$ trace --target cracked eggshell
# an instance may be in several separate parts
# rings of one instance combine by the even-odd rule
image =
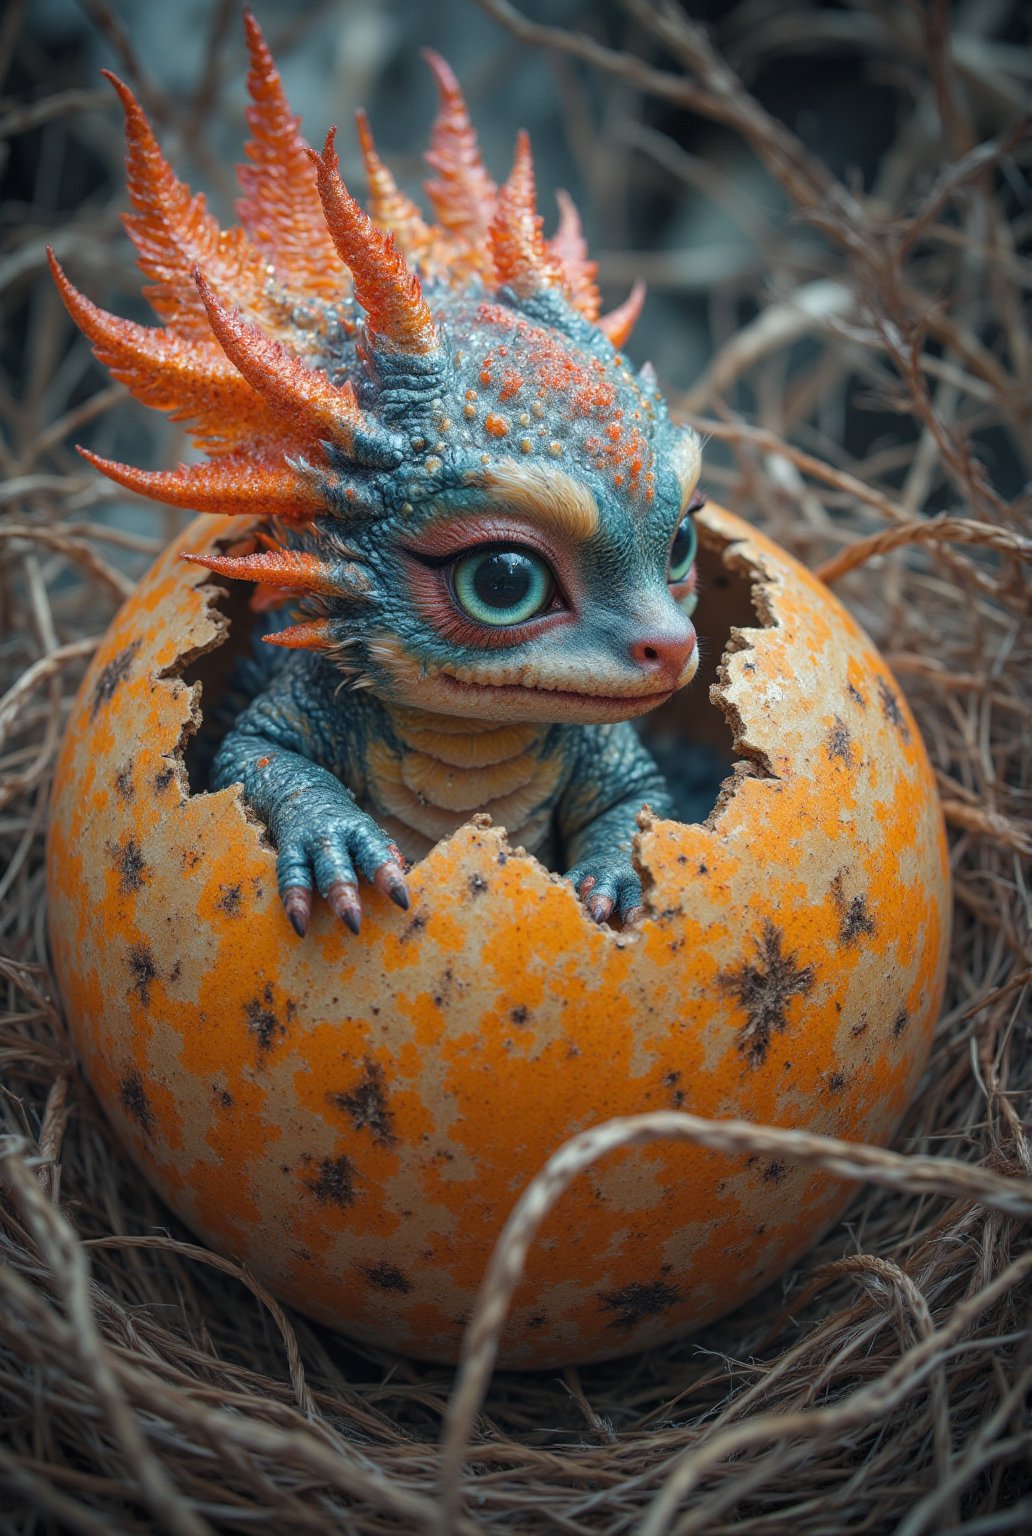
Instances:
[[[947,948],[948,876],[943,826],[929,764],[908,707],[872,643],[826,589],[789,556],[731,515],[712,507],[699,517],[713,603],[725,576],[751,587],[758,625],[731,631],[717,687],[742,760],[707,825],[644,821],[639,843],[648,915],[628,934],[593,927],[567,885],[507,845],[503,832],[475,821],[438,846],[413,870],[408,914],[367,891],[364,930],[356,940],[320,904],[306,940],[297,939],[278,906],[273,849],[235,790],[189,794],[182,753],[200,701],[183,668],[225,638],[217,584],[178,555],[240,538],[242,520],[201,519],[166,553],[118,615],[83,683],[60,755],[49,836],[50,929],[55,967],[74,1037],[93,1086],[127,1148],[168,1204],[215,1248],[243,1260],[276,1294],[343,1332],[422,1357],[452,1360],[498,1231],[520,1192],[564,1138],[613,1116],[672,1107],[881,1143],[890,1139],[916,1086],[942,998]],[[800,1256],[846,1205],[853,1188],[816,1169],[660,1143],[607,1156],[562,1195],[531,1252],[503,1342],[502,1363],[534,1368],[615,1356],[693,1329],[740,1304]]]

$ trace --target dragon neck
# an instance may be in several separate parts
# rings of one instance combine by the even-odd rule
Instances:
[[[475,811],[485,811],[530,848],[541,848],[550,821],[545,809],[551,804],[562,770],[561,753],[545,750],[555,726],[525,723],[515,724],[461,718],[383,704],[390,724],[391,745],[385,740],[373,743],[367,754],[367,796],[408,857],[421,857],[436,840],[455,831]]]
[[[382,703],[395,738],[403,750],[424,753],[445,764],[464,769],[489,766],[532,752],[548,733],[550,727],[537,723],[510,723],[441,714],[410,707]]]

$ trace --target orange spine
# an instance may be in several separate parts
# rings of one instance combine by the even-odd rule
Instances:
[[[628,297],[618,306],[598,320],[598,327],[606,336],[615,348],[620,349],[629,338],[642,310],[646,294],[646,284],[638,278],[634,283]]]
[[[460,87],[450,67],[435,51],[425,48],[424,56],[434,75],[439,95],[439,111],[432,128],[426,159],[439,178],[426,181],[426,191],[439,223],[454,237],[473,249],[482,247],[495,210],[497,187],[484,168],[475,133]]]
[[[433,232],[424,220],[416,204],[399,189],[392,174],[377,152],[371,129],[365,112],[359,109],[356,113],[357,135],[367,177],[368,189],[367,201],[369,214],[375,224],[394,236],[400,249],[408,260],[419,260],[425,257],[433,242]]]
[[[564,279],[564,286],[574,307],[590,321],[596,322],[600,311],[601,297],[596,283],[597,263],[589,259],[578,210],[569,194],[560,189],[555,193],[560,210],[560,220],[556,232],[548,243],[550,254],[559,263]]]
[[[236,579],[248,580],[279,588],[287,588],[298,593],[310,592],[326,595],[336,594],[338,589],[329,566],[315,554],[302,551],[279,548],[243,556],[215,556],[183,555],[185,560],[205,567],[220,575]]]
[[[48,248],[51,272],[69,314],[92,345],[95,356],[143,405],[170,412],[174,420],[189,421],[191,437],[214,453],[240,445],[283,437],[284,425],[211,341],[201,342],[182,337],[171,329],[148,327],[113,316],[92,303],[73,286]]]
[[[533,163],[528,134],[521,130],[517,137],[516,153],[512,172],[499,193],[495,215],[490,228],[490,240],[497,284],[510,286],[521,298],[545,288],[563,286],[562,273],[556,260],[545,244],[541,231],[543,221],[537,212]]]
[[[327,134],[322,156],[310,152],[317,170],[319,190],[328,226],[337,252],[352,270],[356,297],[366,314],[369,332],[398,353],[426,354],[436,349],[439,340],[417,276],[409,270],[391,235],[380,231],[343,185],[338,172],[338,159],[333,148],[335,129]]]
[[[80,446],[80,455],[107,477],[126,488],[160,502],[199,511],[227,515],[262,513],[293,523],[308,522],[314,514],[325,510],[325,503],[313,481],[292,469],[281,457],[242,452],[225,455],[209,463],[177,467],[171,471],[147,471],[104,459]]]
[[[267,276],[263,259],[240,228],[224,232],[206,210],[204,194],[192,195],[188,187],[177,179],[162,154],[144,113],[127,85],[109,72],[105,72],[122,102],[126,120],[126,158],[128,190],[137,213],[125,216],[125,225],[137,249],[140,268],[154,280],[145,292],[156,312],[186,336],[206,340],[209,326],[191,274],[195,266],[203,263],[244,306],[260,314],[270,308],[265,296]]]
[[[300,120],[292,113],[284,93],[281,78],[254,15],[245,10],[244,22],[251,67],[247,82],[252,104],[245,110],[251,137],[244,150],[248,162],[238,166],[238,179],[243,195],[237,206],[238,215],[256,247],[268,256],[283,284],[315,298],[337,298],[347,289],[347,279],[341,268],[322,213],[314,170],[308,155],[309,147],[300,132]]]
[[[320,651],[328,651],[334,649],[336,643],[333,638],[328,621],[318,620],[295,624],[281,631],[262,636],[264,643],[290,649],[304,649]]]

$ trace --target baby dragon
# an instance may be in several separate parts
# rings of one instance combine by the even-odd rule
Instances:
[[[305,935],[316,888],[349,929],[361,926],[360,876],[406,908],[405,866],[477,812],[487,812],[529,851],[565,870],[596,922],[633,919],[642,897],[629,849],[641,806],[670,815],[670,792],[628,721],[656,707],[691,679],[699,660],[693,623],[699,438],[671,421],[649,365],[635,374],[620,351],[641,306],[642,288],[603,318],[575,207],[562,193],[557,234],[543,238],[528,138],[521,133],[510,178],[498,189],[484,168],[462,93],[444,60],[427,53],[441,99],[428,150],[433,225],[394,183],[359,112],[358,134],[368,182],[368,214],[341,182],[332,130],[319,154],[305,143],[256,20],[245,13],[251,103],[238,226],[225,232],[169,167],[130,88],[110,75],[126,114],[128,187],[135,212],[125,217],[161,326],[150,328],[104,313],[74,288],[50,254],[55,278],[68,309],[108,369],[140,400],[186,421],[209,461],[154,473],[83,454],[115,482],[163,502],[211,513],[265,514],[269,532],[227,553],[195,558],[218,575],[256,582],[254,607],[294,601],[299,621],[262,639],[289,653],[225,735],[213,767],[213,788],[237,783],[276,841],[281,900],[297,934]]]

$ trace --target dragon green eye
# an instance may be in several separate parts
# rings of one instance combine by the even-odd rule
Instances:
[[[671,548],[668,571],[668,583],[675,584],[682,581],[688,576],[697,553],[697,534],[690,510],[682,519],[674,536]]]
[[[455,564],[452,580],[455,597],[465,612],[477,622],[494,626],[518,624],[535,616],[545,608],[555,588],[551,570],[544,560],[528,551],[519,549],[488,549],[465,554]]]

